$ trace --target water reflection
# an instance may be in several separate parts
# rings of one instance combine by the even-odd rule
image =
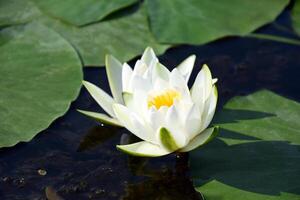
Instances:
[[[175,167],[171,168],[156,168],[150,165],[156,158],[150,158],[128,157],[128,165],[130,169],[134,175],[146,177],[144,180],[133,183],[127,183],[125,186],[125,193],[121,199],[124,200],[134,200],[138,199],[149,200],[180,200],[184,199],[189,200],[202,200],[201,194],[195,191],[193,184],[187,172],[188,170],[188,154],[184,153],[185,154],[178,154],[173,158],[176,159]]]
[[[82,140],[81,140],[77,151],[80,152],[92,149],[97,146],[100,145],[117,134],[118,130],[120,130],[120,128],[109,126],[96,126],[88,130],[88,131],[84,136]]]

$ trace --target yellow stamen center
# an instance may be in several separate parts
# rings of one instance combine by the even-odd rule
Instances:
[[[173,105],[175,100],[175,99],[179,99],[181,96],[181,94],[177,91],[172,89],[168,89],[161,92],[149,95],[148,98],[148,108],[150,108],[153,106],[155,106],[156,109],[158,109],[163,106],[165,106],[169,107]]]

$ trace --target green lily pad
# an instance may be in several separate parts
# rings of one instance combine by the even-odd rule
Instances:
[[[192,175],[196,189],[204,195],[205,199],[209,200],[220,199],[224,200],[238,199],[242,198],[248,200],[295,200],[300,198],[300,131],[300,126],[298,122],[300,115],[300,104],[296,102],[277,95],[269,91],[260,91],[251,95],[242,97],[236,97],[229,101],[224,107],[223,111],[217,114],[215,122],[222,128],[219,139],[213,141],[199,150],[193,151],[190,156]]]
[[[74,100],[78,94],[81,85],[82,77],[81,63],[77,54],[71,46],[58,34],[43,25],[36,23],[32,23],[22,26],[17,26],[4,29],[0,32],[0,64],[1,62],[0,73],[1,77],[0,82],[0,147],[5,147],[12,146],[21,141],[28,141],[41,131],[49,126],[52,121],[66,112],[72,100]]]
[[[158,44],[154,39],[150,32],[144,9],[139,9],[138,11],[126,16],[82,27],[79,28],[74,26],[65,24],[57,20],[45,16],[39,20],[63,36],[77,49],[83,60],[85,66],[101,66],[105,64],[105,55],[108,54],[114,55],[119,60],[123,62],[133,58],[141,53],[148,46],[152,46],[158,55],[164,52],[168,46]]]
[[[226,36],[237,35],[245,35],[274,20],[289,2],[288,0],[274,0],[271,4],[269,0],[213,0],[188,0],[184,1],[180,0],[148,0],[146,1],[151,24],[151,29],[159,42],[176,44],[180,43],[201,44]]]
[[[36,18],[41,14],[38,8],[35,7],[33,2],[32,2],[28,0],[0,0],[0,26],[6,26],[16,24],[25,23],[30,21]]]
[[[293,8],[291,12],[291,17],[293,25],[294,30],[299,34],[300,34],[300,1],[298,0],[296,0]]]
[[[81,27],[79,27],[65,23],[44,13],[38,9],[36,5],[27,0],[14,0],[13,4],[9,6],[11,10],[17,10],[17,12],[20,17],[15,17],[14,23],[24,23],[24,21],[32,20],[32,16],[27,18],[27,14],[39,12],[38,17],[34,17],[35,21],[45,24],[45,25],[61,35],[79,52],[85,66],[103,66],[105,63],[105,55],[109,54],[113,55],[123,62],[130,60],[141,53],[148,46],[153,47],[156,53],[159,54],[163,53],[169,46],[158,44],[154,38],[149,28],[148,22],[145,10],[142,5],[135,13],[133,10],[128,10],[128,13],[125,12],[123,17],[116,17],[109,20]],[[0,21],[4,24],[11,24],[11,12],[7,12],[4,10],[0,15]],[[6,6],[10,1],[3,1],[2,4]],[[27,2],[26,7],[19,6],[20,4],[24,4]],[[49,1],[43,1],[45,4]]]
[[[82,1],[72,0],[46,0],[48,1],[42,0],[33,0],[40,9],[44,12],[50,15],[72,24],[79,26],[101,20],[102,19],[111,13],[117,10],[121,9],[130,5],[136,2],[138,0],[112,0],[114,1],[108,0],[86,0]]]

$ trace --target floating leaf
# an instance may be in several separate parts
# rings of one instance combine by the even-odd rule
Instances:
[[[0,82],[0,147],[12,146],[21,141],[28,141],[34,137],[40,131],[48,127],[53,120],[66,112],[71,102],[78,94],[82,79],[82,75],[80,59],[72,47],[58,34],[46,27],[36,23],[32,23],[24,26],[19,26],[3,29],[0,33],[0,64],[1,62],[0,73],[1,77]]]
[[[39,9],[34,6],[34,3],[28,0],[0,0],[0,26],[5,26],[15,24],[25,23],[28,22],[41,15]]]
[[[299,34],[300,34],[300,1],[298,0],[296,0],[295,3],[295,4],[291,12],[291,16],[293,24],[293,27],[295,31]]]
[[[202,44],[225,36],[236,35],[245,35],[270,22],[279,14],[288,3],[288,0],[274,0],[271,4],[269,0],[213,0],[189,0],[185,1],[179,0],[147,0],[146,2],[151,24],[151,29],[156,37],[160,42],[176,44],[181,43]]]
[[[228,200],[241,198],[249,200],[295,200],[300,198],[300,171],[299,167],[300,163],[300,124],[297,122],[300,116],[300,104],[296,102],[282,97],[268,91],[261,91],[245,97],[235,97],[225,105],[225,109],[218,114],[216,121],[223,130],[220,134],[220,138],[210,143],[204,147],[191,153],[191,166],[194,182],[196,189],[202,193],[207,200],[216,199]]]
[[[130,5],[136,2],[138,0],[113,0],[115,1],[107,0],[83,0],[85,1],[67,0],[62,1],[60,0],[33,0],[36,4],[43,12],[67,22],[78,26],[93,22],[98,21],[102,19],[111,13],[117,10],[121,9]]]
[[[56,20],[45,17],[39,21],[41,21],[59,33],[69,41],[79,52],[83,60],[85,66],[100,66],[105,64],[105,55],[109,54],[113,55],[121,61],[124,62],[140,54],[148,45],[155,49],[157,54],[163,53],[167,47],[166,45],[161,45],[157,44],[150,32],[145,14],[143,8],[134,13],[123,17],[86,26],[80,28],[62,23]]]
[[[41,13],[37,18],[36,16],[34,20],[44,24],[62,36],[73,46],[74,46],[79,53],[83,61],[85,66],[103,66],[105,63],[105,55],[109,54],[113,55],[121,61],[124,62],[129,60],[140,54],[148,46],[152,46],[158,55],[162,53],[169,47],[166,45],[161,45],[156,42],[149,28],[145,11],[143,7],[134,12],[131,10],[127,13],[123,13],[124,16],[93,24],[82,27],[73,26],[51,17],[45,13]],[[14,23],[23,23],[24,21],[28,21],[26,14],[38,11],[38,9],[35,4],[30,3],[29,0],[14,0],[13,4],[9,6],[11,10],[17,10],[18,15],[23,17],[16,17]],[[4,24],[9,24],[11,15],[10,15],[2,19]],[[27,2],[26,7],[21,7],[18,5]],[[7,1],[2,0],[4,5],[8,4]],[[2,14],[0,12],[0,23]],[[69,8],[67,12],[71,12]],[[11,12],[6,12],[4,13],[8,14]]]

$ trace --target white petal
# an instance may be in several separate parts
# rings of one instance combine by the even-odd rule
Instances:
[[[135,108],[134,107],[133,94],[128,92],[123,92],[122,95],[123,93],[123,97],[124,103],[126,106],[127,107],[131,109]]]
[[[152,48],[151,47],[147,47],[144,52],[142,56],[141,61],[145,63],[148,66],[150,66],[153,61],[157,61],[158,60]]]
[[[117,59],[110,55],[107,55],[106,58],[105,63],[106,61],[106,71],[109,83],[110,88],[113,96],[117,103],[123,103],[122,94],[122,65]]]
[[[212,84],[212,77],[209,69],[207,65],[203,65],[202,69],[201,70],[198,74],[194,83],[191,90],[191,95],[194,102],[200,106],[200,108],[203,107],[206,100],[209,96],[211,92]]]
[[[133,74],[136,75],[143,76],[147,69],[147,65],[143,62],[144,61],[138,60],[135,65],[133,70]]]
[[[105,114],[93,112],[81,110],[76,110],[79,112],[100,122],[106,124],[115,126],[119,126],[122,127],[122,126],[118,120],[113,118],[111,118]]]
[[[165,116],[167,108],[165,105],[164,108],[162,107],[158,110],[155,108],[154,107],[150,108],[148,115],[149,117],[149,123],[155,133],[160,127],[165,126]]]
[[[82,81],[83,85],[84,85],[91,95],[95,100],[102,108],[102,109],[110,115],[114,117],[115,116],[114,112],[112,108],[112,104],[115,103],[114,99],[109,95],[101,89],[95,85],[89,82],[85,81]]]
[[[215,137],[218,133],[218,127],[212,127],[214,128],[209,128],[205,130],[190,141],[188,145],[187,145],[183,148],[178,151],[182,152],[187,152],[192,150],[207,143]]]
[[[170,153],[172,153],[171,152],[163,148],[158,145],[153,144],[148,142],[142,141],[143,142],[139,142],[127,145],[117,145],[117,148],[122,151],[128,154],[135,156],[152,157],[156,157],[166,155]]]
[[[150,79],[146,79],[138,75],[133,74],[132,78],[130,82],[130,88],[133,90],[129,92],[134,92],[134,90],[141,90],[147,92],[152,89],[151,81]]]
[[[152,74],[152,83],[155,83],[156,79],[159,78],[166,81],[169,81],[169,76],[170,72],[165,66],[160,63],[158,63],[154,66]]]
[[[202,116],[203,125],[202,130],[206,128],[209,125],[213,118],[215,111],[217,103],[218,95],[218,93],[216,85],[214,85],[212,90],[210,96],[205,103],[205,107]]]
[[[186,81],[187,83],[189,79],[193,69],[196,58],[196,56],[195,55],[191,55],[178,65],[177,68],[181,73],[184,77]]]
[[[123,91],[130,92],[131,92],[131,88],[128,86],[130,86],[130,82],[133,72],[133,71],[130,66],[126,63],[124,63],[122,69],[122,85]]]
[[[159,78],[161,77],[157,77],[154,83],[153,87],[154,91],[159,91],[164,90],[169,88],[170,86],[169,82],[165,81],[166,80]]]
[[[143,140],[144,140],[155,143],[154,134],[151,133],[149,128],[142,120],[142,119],[133,112],[126,107],[120,104],[114,104],[113,107],[114,110],[117,118],[124,127],[125,127],[131,132],[135,135]]]
[[[218,80],[219,79],[216,78],[212,79],[212,84],[214,85]]]
[[[186,82],[182,74],[175,68],[176,69],[173,69],[170,75],[170,83],[171,87],[176,88],[174,89],[179,90],[182,96],[182,98],[186,99],[188,98],[189,100],[190,96],[190,95],[188,87]]]
[[[178,147],[180,148],[186,145],[188,141],[187,134],[183,127],[183,126],[180,122],[180,116],[179,116],[175,106],[171,106],[168,110],[167,112],[166,119],[166,124],[165,128],[167,128],[170,132],[174,139]]]
[[[191,108],[187,116],[185,123],[185,128],[188,134],[188,139],[194,138],[196,135],[200,133],[202,127],[201,118],[201,113],[202,113],[199,109],[199,108],[195,103]]]

